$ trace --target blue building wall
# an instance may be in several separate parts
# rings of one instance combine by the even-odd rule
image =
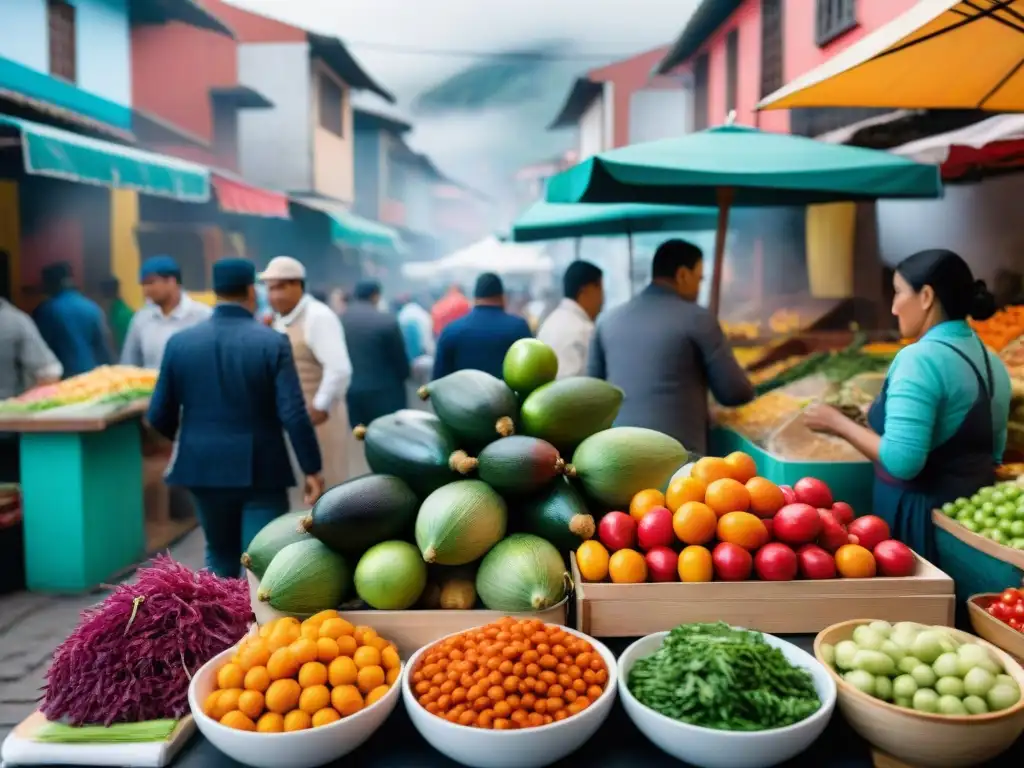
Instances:
[[[379,218],[381,190],[381,133],[378,127],[360,127],[358,111],[355,115],[355,125],[353,150],[354,155],[355,191],[354,211],[359,215],[375,220]]]

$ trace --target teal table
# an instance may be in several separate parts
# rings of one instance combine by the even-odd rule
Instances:
[[[145,555],[144,498],[140,419],[147,405],[142,402],[101,418],[35,418],[1,422],[2,431],[19,432],[27,587],[32,591],[55,593],[80,593],[93,590],[139,562]]]

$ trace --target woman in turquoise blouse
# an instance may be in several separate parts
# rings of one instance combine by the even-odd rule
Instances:
[[[936,249],[918,252],[898,264],[894,278],[895,296],[892,308],[903,337],[917,340],[898,353],[891,366],[882,392],[868,414],[869,427],[860,426],[831,407],[815,404],[804,413],[807,426],[843,437],[875,463],[874,513],[886,519],[895,537],[933,561],[936,556],[931,510],[994,482],[994,469],[1005,450],[1011,389],[1010,377],[999,357],[986,348],[967,323],[967,317],[984,320],[995,313],[995,300],[982,281],[976,281],[964,259],[950,250]]]

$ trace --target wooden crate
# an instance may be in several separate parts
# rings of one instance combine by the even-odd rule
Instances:
[[[536,618],[551,624],[566,625],[569,600],[568,595],[563,601],[547,610],[535,613],[513,614],[483,609],[465,610],[415,610],[395,611],[369,610],[340,611],[341,616],[356,625],[365,625],[373,628],[381,636],[397,644],[401,658],[407,658],[417,650],[448,635],[485,625],[508,615]],[[247,571],[252,606],[258,624],[263,624],[285,615],[256,599],[259,583],[253,574]]]
[[[977,550],[1024,571],[1024,552],[998,543],[978,534],[972,532],[956,521],[950,518],[939,510],[933,510],[932,517],[934,524],[954,537],[967,544]],[[1011,583],[1004,586],[1016,586]]]
[[[682,623],[724,621],[734,625],[776,634],[796,634],[815,633],[833,624],[857,618],[867,618],[951,626],[954,622],[954,585],[952,579],[920,556],[916,575],[903,578],[841,579],[814,581],[770,582],[755,581],[737,582],[616,584],[583,582],[573,553],[571,557],[572,576],[575,584],[576,629],[595,637],[634,637],[669,630]]]
[[[987,609],[995,601],[999,599],[999,594],[981,594],[970,597],[967,604],[972,626],[976,634],[1024,663],[1024,634],[988,614]]]

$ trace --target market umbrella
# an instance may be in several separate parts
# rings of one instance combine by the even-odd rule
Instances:
[[[1024,111],[1024,0],[929,0],[916,5],[812,71],[796,79],[761,101],[759,108],[778,109],[813,107],[859,107],[937,109],[983,109],[993,111]]]
[[[787,206],[886,198],[938,198],[943,193],[938,168],[879,151],[843,145],[828,144],[797,136],[764,132],[751,128],[729,124],[684,136],[628,146],[601,153],[549,178],[546,191],[547,203],[632,203],[719,206],[711,294],[711,310],[717,314],[728,216],[731,206],[750,207]]]
[[[532,242],[568,238],[576,238],[576,256],[578,260],[580,238],[587,236],[604,236],[627,235],[630,284],[631,288],[634,257],[633,234],[663,232],[712,230],[716,224],[716,211],[712,208],[681,206],[631,204],[613,205],[560,204],[538,201],[512,223],[511,241],[520,242]]]

